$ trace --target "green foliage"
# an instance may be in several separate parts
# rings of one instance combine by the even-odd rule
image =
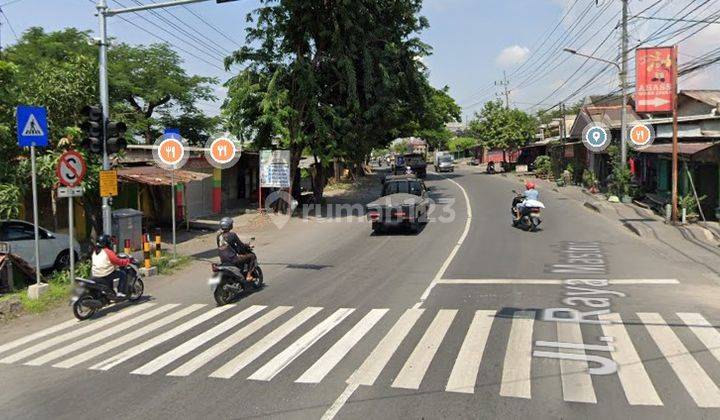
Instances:
[[[443,150],[447,148],[448,141],[452,138],[452,134],[446,127],[447,123],[460,121],[462,109],[449,94],[449,87],[446,86],[442,89],[436,89],[428,85],[426,89],[423,111],[417,114],[415,119],[406,125],[408,126],[402,130],[404,135],[422,138],[427,141],[431,148],[437,150]]]
[[[410,151],[410,146],[408,141],[406,140],[402,140],[392,145],[391,148],[392,151],[397,154],[402,154],[409,153]]]
[[[522,111],[517,109],[506,109],[500,101],[491,101],[486,103],[484,107],[469,124],[469,131],[480,140],[483,145],[488,148],[505,150],[516,149],[527,143],[535,134],[537,130],[537,122],[533,117]]]
[[[0,219],[16,218],[19,216],[22,199],[22,191],[19,186],[12,184],[0,184]]]
[[[679,199],[679,207],[686,210],[687,216],[693,216],[693,217],[698,215],[698,201],[701,203],[708,198],[706,195],[700,196],[696,201],[694,194],[687,194]]]
[[[466,137],[458,137],[451,139],[448,143],[448,150],[453,152],[466,150],[478,144],[477,139]]]
[[[630,194],[632,173],[628,167],[624,167],[621,165],[615,165],[612,172],[613,178],[611,187],[611,191],[615,194],[620,197],[627,196]]]
[[[551,161],[550,157],[545,155],[541,155],[536,158],[534,162],[536,175],[539,177],[546,177],[550,174],[551,168]]]
[[[577,115],[583,105],[584,100],[582,99],[577,102],[569,107],[565,107],[564,112],[560,109],[559,105],[547,110],[542,109],[537,112],[536,116],[540,124],[548,124],[553,120],[557,118],[562,118],[563,114],[567,116]],[[567,128],[569,131],[570,127]]]
[[[587,188],[591,188],[594,186],[596,186],[597,182],[595,175],[591,170],[585,169],[583,172],[582,179],[583,185]]]

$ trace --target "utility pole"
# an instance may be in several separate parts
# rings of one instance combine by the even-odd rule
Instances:
[[[561,141],[563,141],[567,135],[566,130],[566,125],[565,110],[564,103],[560,102],[559,106],[561,115],[560,128],[560,133]]]
[[[621,0],[623,4],[622,15],[622,37],[621,44],[622,58],[620,74],[622,95],[621,124],[621,164],[623,168],[627,167],[627,104],[628,100],[627,95],[627,73],[628,51],[628,33],[627,29],[628,19],[628,6],[629,0]]]
[[[503,80],[501,81],[496,81],[495,84],[497,86],[502,86],[504,90],[504,94],[506,107],[508,109],[510,108],[509,103],[509,98],[510,90],[508,89],[509,83],[508,79],[507,78],[506,71],[503,71]]]

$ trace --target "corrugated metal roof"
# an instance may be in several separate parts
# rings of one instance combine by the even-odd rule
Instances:
[[[716,106],[720,105],[720,90],[682,90],[680,93],[707,104],[712,106]]]
[[[143,166],[121,169],[118,170],[118,179],[127,182],[135,182],[148,185],[165,185],[169,186],[172,184],[171,175],[171,171],[153,166]],[[198,181],[211,177],[213,175],[204,173],[185,170],[174,170],[175,183],[184,183]]]
[[[686,143],[680,142],[678,145],[679,154],[689,156],[710,148],[718,144],[718,143],[707,142],[697,143]],[[640,151],[640,153],[661,154],[671,154],[673,145],[670,143],[664,143],[660,144],[654,144]]]

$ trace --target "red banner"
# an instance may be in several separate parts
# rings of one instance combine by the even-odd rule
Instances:
[[[635,95],[636,113],[663,113],[672,112],[676,94],[676,72],[677,60],[675,47],[656,47],[654,48],[640,48],[636,50],[636,91]]]

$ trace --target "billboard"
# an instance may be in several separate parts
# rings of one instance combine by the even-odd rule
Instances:
[[[652,48],[640,48],[636,50],[636,90],[635,95],[636,113],[668,113],[673,111],[676,94],[676,74],[677,59],[675,47],[654,47]]]
[[[260,188],[290,188],[290,150],[260,150]]]

